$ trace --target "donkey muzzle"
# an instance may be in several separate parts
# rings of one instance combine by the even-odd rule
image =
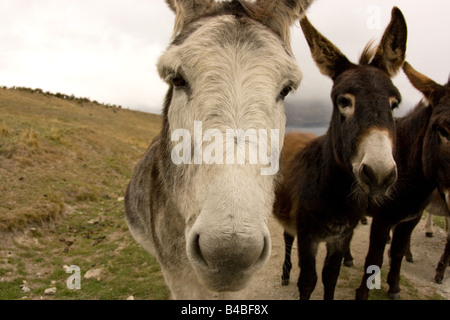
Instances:
[[[204,284],[211,290],[220,292],[227,291],[238,291],[245,287],[254,272],[266,263],[270,255],[271,246],[270,237],[267,227],[264,225],[262,230],[256,230],[241,232],[222,230],[213,227],[198,229],[194,227],[191,231],[187,243],[187,251],[188,257],[198,275]]]

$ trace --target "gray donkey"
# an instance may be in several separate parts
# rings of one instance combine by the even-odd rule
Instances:
[[[271,249],[270,235],[267,226],[267,218],[271,213],[274,200],[274,189],[280,151],[283,143],[286,120],[283,101],[290,91],[298,87],[302,76],[291,51],[289,27],[302,17],[312,0],[262,0],[254,1],[166,0],[176,15],[174,36],[168,48],[158,62],[158,71],[169,86],[163,110],[163,125],[161,133],[153,142],[136,168],[127,190],[125,200],[127,223],[134,238],[159,261],[166,282],[174,299],[200,299],[217,297],[216,292],[231,292],[243,289],[253,274],[267,262]]]

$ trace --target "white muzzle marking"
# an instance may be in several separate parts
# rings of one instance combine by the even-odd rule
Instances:
[[[381,196],[386,194],[389,188],[397,180],[397,167],[393,155],[393,139],[387,130],[376,128],[372,128],[369,132],[362,140],[359,145],[357,154],[352,161],[353,172],[359,184],[365,193],[375,196]]]

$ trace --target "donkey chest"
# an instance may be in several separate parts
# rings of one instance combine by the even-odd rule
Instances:
[[[345,220],[333,220],[335,221],[330,221],[327,223],[323,225],[324,226],[317,231],[319,231],[317,235],[323,240],[327,240],[331,238],[340,237],[345,237],[350,235],[354,227],[354,223],[353,221]]]
[[[298,192],[299,197],[297,217],[298,217],[298,229],[314,237],[323,240],[333,237],[343,237],[350,234],[364,213],[364,209],[360,203],[352,196],[352,186],[354,182],[345,172],[337,171],[332,174],[328,169],[323,174],[311,179],[307,182],[301,183]]]
[[[308,212],[303,218],[299,220],[299,227],[301,230],[303,225],[304,231],[321,240],[325,240],[336,237],[345,237],[351,234],[360,219],[363,215],[363,211],[354,208],[350,208],[346,210],[337,210],[313,212]]]

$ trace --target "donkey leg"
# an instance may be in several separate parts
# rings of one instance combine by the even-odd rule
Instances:
[[[344,263],[343,261],[344,266],[349,267],[353,267],[354,265],[354,259],[351,253],[351,251],[350,247],[345,251],[344,258]]]
[[[426,211],[423,211],[427,213],[425,228],[426,233],[426,237],[433,237],[433,227],[432,214],[430,212]]]
[[[450,264],[450,232],[449,230],[444,252],[441,257],[439,262],[436,268],[435,280],[438,284],[442,284],[442,283],[447,266]]]
[[[447,233],[447,244],[450,240],[450,215],[446,217],[445,218],[445,229]],[[450,266],[450,260],[448,265]]]
[[[354,259],[351,253],[351,249],[350,246],[351,238],[350,241],[346,242],[344,250],[344,263],[343,261],[344,266],[349,267],[353,267],[354,265],[353,261]]]
[[[299,257],[300,273],[297,285],[298,285],[300,297],[300,300],[309,300],[312,293],[316,285],[317,280],[316,265],[316,258],[318,243],[312,240],[307,237],[304,239],[299,235],[297,240],[298,242],[298,251]]]
[[[391,299],[400,299],[400,287],[399,283],[400,279],[400,271],[403,258],[406,252],[409,245],[412,232],[420,220],[421,215],[417,215],[417,217],[411,220],[398,224],[395,229],[391,246],[390,251],[391,261],[390,266],[390,270],[388,274],[387,281],[389,285],[389,290],[388,292]]]
[[[405,254],[405,257],[406,261],[413,263],[414,261],[413,256],[411,250],[411,238],[409,242],[408,242]]]
[[[352,229],[350,237],[348,241],[344,242],[344,262],[344,266],[349,267],[353,267],[354,265],[353,261],[354,259],[351,253],[351,250],[350,245],[353,235],[353,231]],[[367,217],[365,214],[364,216],[366,219],[367,221]]]
[[[344,255],[344,253],[348,251],[351,236],[345,237],[345,239],[331,243],[332,242],[327,242],[327,253],[324,265],[322,272],[322,279],[324,287],[324,300],[333,300],[337,281],[339,276],[341,266]]]
[[[384,251],[391,227],[381,219],[377,216],[375,216],[372,221],[370,236],[370,241],[368,253],[365,260],[365,265],[364,269],[365,271],[362,278],[360,286],[356,289],[356,293],[355,298],[358,300],[367,300],[369,297],[369,288],[367,284],[368,279],[371,275],[371,273],[366,272],[370,266],[377,266],[381,268],[383,261],[383,257]]]
[[[445,229],[447,233],[448,237],[450,237],[450,216],[446,216],[448,217],[445,217]]]
[[[283,265],[281,281],[282,286],[287,286],[289,283],[290,276],[290,272],[292,267],[291,257],[292,245],[295,238],[295,237],[291,235],[285,231],[284,233],[285,251],[285,257]]]

